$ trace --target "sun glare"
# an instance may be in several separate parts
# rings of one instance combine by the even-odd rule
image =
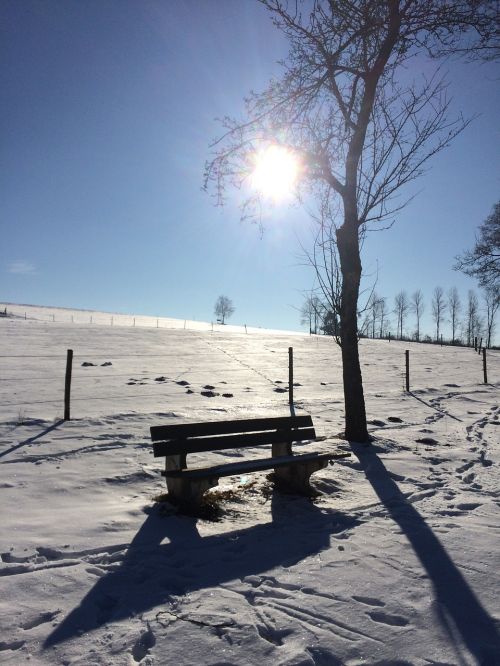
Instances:
[[[266,197],[278,202],[283,200],[290,196],[299,174],[299,162],[295,154],[291,151],[281,146],[275,145],[271,145],[257,153],[255,157],[255,167],[251,177],[252,187],[257,190]]]

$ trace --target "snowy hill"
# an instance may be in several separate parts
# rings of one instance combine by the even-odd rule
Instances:
[[[246,328],[138,318],[108,314],[18,306],[13,317],[0,318],[2,370],[0,385],[0,498],[2,505],[0,581],[0,661],[5,664],[208,665],[353,666],[357,665],[500,664],[499,539],[499,409],[500,352],[488,353],[488,385],[483,384],[481,357],[469,349],[366,340],[360,346],[373,445],[367,447],[337,439],[343,425],[343,402],[339,348],[328,338]],[[178,516],[170,505],[154,502],[166,490],[149,441],[149,426],[179,422],[288,414],[288,346],[294,347],[295,412],[311,414],[324,451],[348,448],[353,456],[315,474],[312,481],[322,494],[316,501],[274,493],[264,473],[226,479],[214,494],[231,487],[233,494],[220,502],[221,512],[218,522]],[[62,421],[66,349],[74,349],[71,421]],[[410,349],[412,394],[404,393],[404,351]],[[232,451],[193,457],[193,461],[227,461]]]

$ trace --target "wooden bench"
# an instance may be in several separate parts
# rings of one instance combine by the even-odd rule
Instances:
[[[166,478],[169,497],[180,505],[198,505],[205,491],[217,485],[220,477],[274,469],[276,483],[301,494],[311,494],[310,477],[313,473],[325,467],[335,459],[347,457],[350,453],[324,453],[316,451],[303,454],[292,454],[292,443],[317,439],[310,415],[285,417],[265,418],[156,426],[150,427],[155,457],[165,457],[165,469],[162,473]],[[226,464],[188,469],[186,462],[186,454],[233,449],[243,449],[271,444],[271,456]]]

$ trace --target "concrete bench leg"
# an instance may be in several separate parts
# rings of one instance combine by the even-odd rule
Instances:
[[[200,506],[203,495],[207,490],[218,485],[219,479],[216,477],[201,479],[191,480],[180,478],[173,478],[167,477],[166,482],[169,496],[173,501],[181,506],[195,508]]]
[[[329,464],[327,459],[318,459],[287,466],[274,468],[276,485],[303,495],[311,495],[314,491],[310,484],[310,478],[313,473],[325,467]]]

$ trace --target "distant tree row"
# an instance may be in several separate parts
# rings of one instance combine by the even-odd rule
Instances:
[[[487,347],[491,347],[495,325],[495,319],[500,306],[500,201],[494,205],[492,212],[479,228],[474,248],[457,257],[454,268],[476,279],[483,293],[482,308],[475,292],[470,289],[464,304],[455,286],[447,292],[440,286],[435,287],[431,301],[431,316],[436,328],[430,334],[421,335],[421,323],[426,307],[422,291],[418,289],[410,295],[404,290],[395,295],[392,310],[386,298],[373,291],[364,309],[358,313],[358,337],[382,338],[391,336],[392,327],[395,326],[396,338],[427,342],[434,341],[444,342],[442,330],[445,323],[450,323],[451,337],[445,342],[472,345],[475,338],[483,338]],[[306,254],[307,263],[314,267],[319,296],[313,293],[307,297],[301,311],[301,325],[308,325],[312,333],[322,332],[329,335],[334,335],[340,344],[339,315],[341,310],[340,277],[336,241],[325,233],[322,224],[312,252]]]
[[[450,324],[451,336],[446,341],[455,344],[465,344],[469,346],[473,344],[475,337],[483,338],[487,347],[491,346],[495,325],[495,318],[500,306],[499,296],[490,290],[483,290],[483,308],[474,290],[469,290],[466,298],[463,302],[455,286],[447,292],[440,286],[436,286],[433,292],[430,305],[432,320],[435,326],[431,335],[427,334],[422,336],[421,321],[426,305],[422,291],[418,289],[409,296],[404,289],[395,295],[392,312],[388,309],[385,298],[372,294],[367,311],[361,323],[360,334],[366,337],[386,337],[390,334],[392,321],[387,314],[395,315],[396,337],[400,339],[411,339],[417,341],[444,341],[443,328],[446,323]]]
[[[392,337],[399,339],[429,342],[433,341],[472,346],[475,338],[483,338],[485,346],[490,347],[495,329],[495,319],[500,306],[500,300],[497,293],[488,288],[483,291],[482,307],[479,299],[475,291],[469,290],[466,299],[462,300],[456,287],[451,288],[446,292],[440,285],[433,290],[430,306],[432,319],[435,327],[431,334],[422,334],[422,318],[427,306],[422,291],[418,289],[410,295],[403,289],[395,295],[391,308],[388,298],[380,295],[373,291],[367,305],[360,318],[359,337],[382,338]],[[308,326],[311,333],[339,336],[339,321],[335,313],[316,295],[308,295],[305,300],[301,309],[301,324]],[[446,323],[450,325],[451,337],[444,339],[443,330]]]

